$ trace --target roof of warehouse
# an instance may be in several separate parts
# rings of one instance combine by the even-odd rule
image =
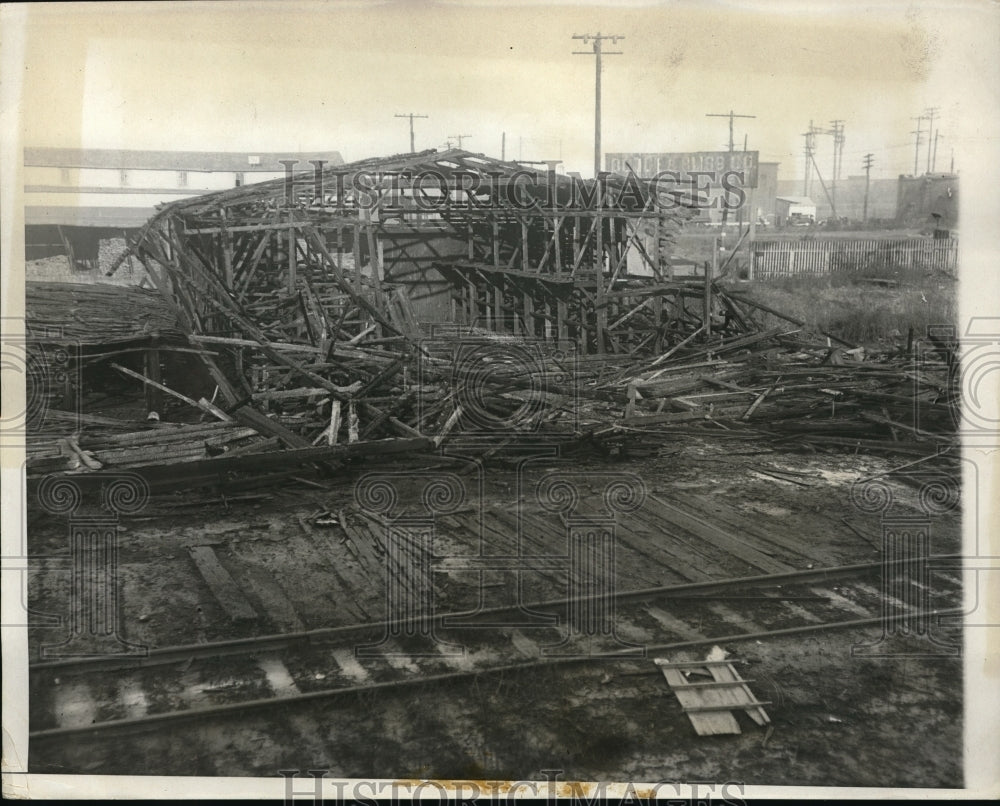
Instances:
[[[24,151],[24,165],[40,167],[125,169],[130,170],[174,170],[178,171],[271,172],[284,170],[281,160],[296,159],[304,166],[293,166],[301,171],[309,160],[323,160],[330,165],[342,165],[344,160],[338,151],[326,151],[291,153],[287,152],[227,152],[173,151],[28,147]]]

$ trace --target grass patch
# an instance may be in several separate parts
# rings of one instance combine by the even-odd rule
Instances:
[[[755,282],[743,287],[747,296],[781,312],[804,321],[811,330],[831,332],[850,342],[869,345],[892,343],[905,338],[911,326],[916,337],[924,336],[929,325],[951,324],[957,321],[956,282],[950,279],[924,277],[889,289],[865,283],[859,278],[832,275],[817,277],[804,277]]]

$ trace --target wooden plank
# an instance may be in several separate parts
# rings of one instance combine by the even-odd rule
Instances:
[[[110,366],[117,370],[146,384],[170,395],[190,405],[212,414],[225,422],[233,419],[210,404],[200,401],[195,401],[190,398],[140,374],[110,361]]]
[[[730,692],[737,688],[743,695],[746,701],[752,701],[756,699],[748,686],[749,680],[743,680],[730,662],[726,664],[713,664],[709,669],[716,683],[722,687],[729,687]],[[762,706],[744,708],[747,714],[760,726],[770,724],[770,719]]]
[[[188,550],[198,570],[219,603],[233,621],[256,619],[257,614],[237,583],[220,562],[212,546],[191,546]]]
[[[720,528],[653,495],[648,495],[646,507],[649,512],[655,512],[672,524],[710,542],[718,548],[744,561],[765,573],[781,573],[793,570],[792,566],[769,557],[757,548],[736,536]]]
[[[737,721],[733,714],[727,711],[701,713],[690,711],[687,715],[696,732],[701,735],[740,734],[741,730]],[[704,697],[705,691],[700,689],[686,690],[686,679],[681,671],[668,665],[663,665],[658,658],[657,663],[683,710],[708,704]]]
[[[233,411],[233,415],[238,421],[264,435],[278,437],[286,445],[291,448],[311,448],[310,442],[306,439],[288,429],[276,421],[248,406],[243,406]]]

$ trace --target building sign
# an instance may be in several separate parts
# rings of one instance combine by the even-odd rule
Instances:
[[[626,174],[630,167],[639,177],[648,178],[661,174],[676,175],[676,181],[686,183],[694,182],[699,186],[721,186],[725,174],[743,173],[742,188],[757,188],[759,151],[712,152],[638,153],[605,153],[606,170],[618,174]]]

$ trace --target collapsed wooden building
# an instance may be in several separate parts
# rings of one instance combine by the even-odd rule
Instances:
[[[180,406],[176,415],[151,424],[142,418],[77,417],[87,432],[67,447],[56,438],[36,438],[28,474],[61,471],[99,476],[102,466],[140,468],[149,483],[169,487],[229,483],[236,474],[390,453],[438,452],[445,442],[463,441],[465,455],[490,456],[533,436],[608,453],[627,443],[649,447],[693,427],[726,437],[778,435],[803,443],[920,453],[948,449],[958,399],[950,348],[922,356],[916,375],[912,347],[879,363],[833,354],[854,347],[832,334],[808,334],[799,322],[722,283],[727,266],[705,264],[698,275],[677,276],[671,240],[698,201],[685,187],[661,187],[633,176],[586,181],[458,150],[427,152],[288,174],[286,178],[214,193],[166,205],[144,226],[127,253],[141,260],[172,315],[169,336],[126,347],[144,350],[145,361],[136,367],[111,366],[147,393],[146,404]],[[202,369],[203,381],[181,393],[160,372],[160,351],[179,350]],[[912,402],[923,400],[918,423]]]
[[[162,293],[174,306],[191,342],[201,347],[224,408],[251,408],[255,424],[290,447],[304,447],[330,424],[313,419],[312,428],[289,429],[268,414],[322,394],[350,407],[349,424],[357,416],[361,435],[420,436],[425,417],[412,422],[412,400],[391,390],[408,371],[412,382],[438,380],[434,362],[456,368],[438,354],[442,333],[489,334],[526,338],[535,348],[563,355],[568,344],[577,358],[650,354],[711,328],[711,289],[709,280],[673,280],[668,248],[692,197],[683,187],[659,190],[633,178],[589,181],[450,149],[288,174],[285,179],[215,193],[165,206],[142,230],[133,249]],[[729,335],[747,331],[746,322],[726,317]],[[511,374],[522,376],[533,368],[520,366]]]

